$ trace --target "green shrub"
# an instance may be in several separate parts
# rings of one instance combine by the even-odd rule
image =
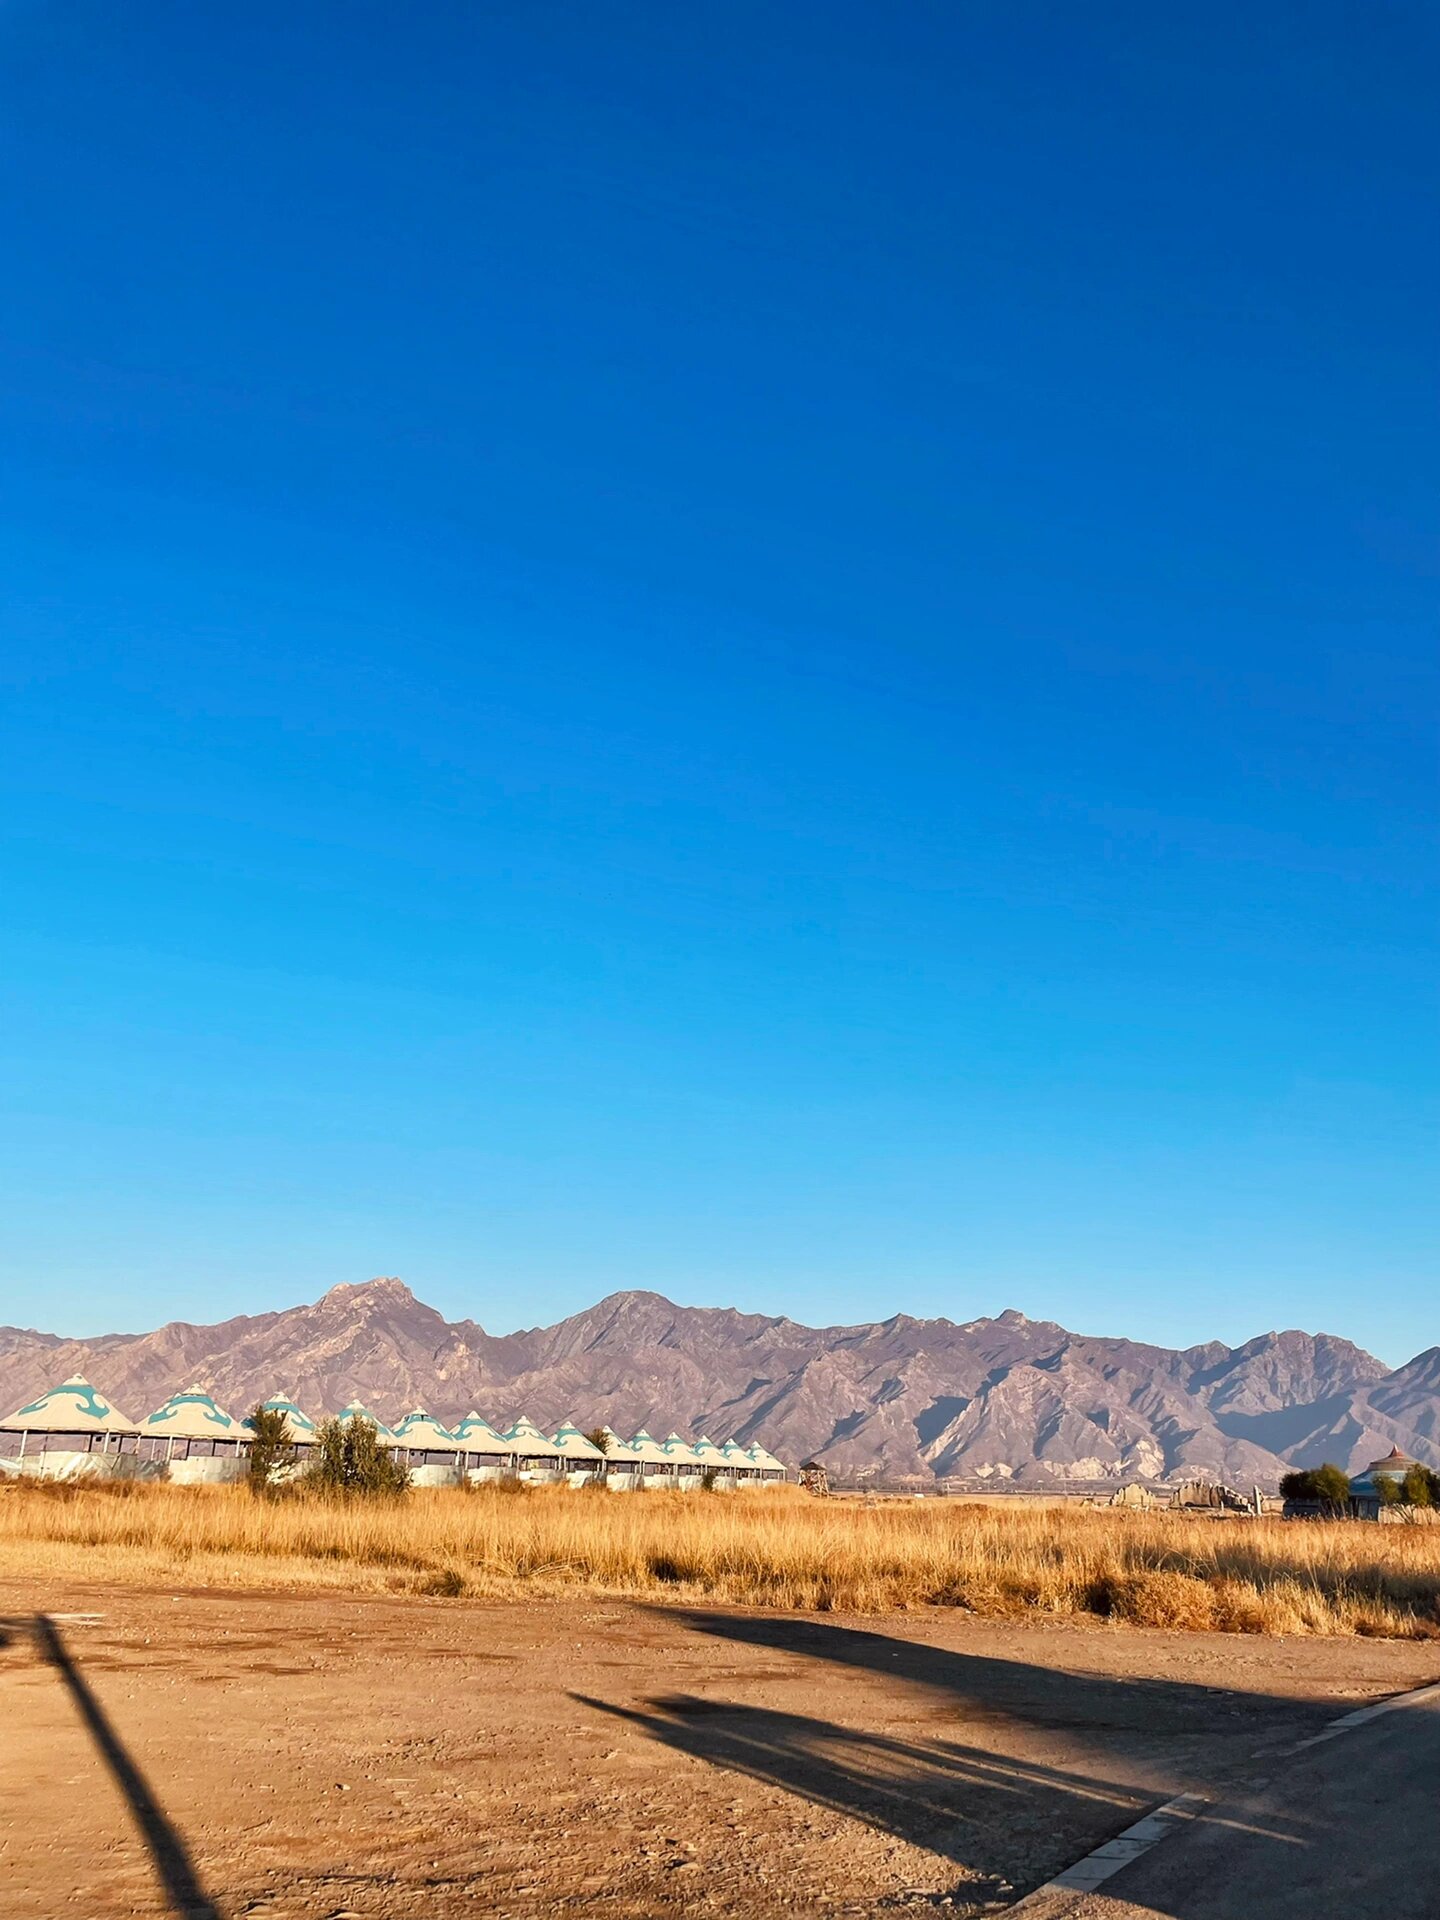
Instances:
[[[381,1445],[375,1423],[358,1416],[349,1420],[327,1419],[318,1428],[313,1451],[301,1477],[301,1485],[307,1491],[360,1496],[395,1497],[409,1490],[410,1475],[396,1460],[392,1451]]]
[[[251,1434],[248,1468],[248,1484],[252,1493],[262,1496],[272,1495],[280,1475],[294,1465],[296,1453],[287,1418],[283,1412],[257,1405],[248,1417]]]

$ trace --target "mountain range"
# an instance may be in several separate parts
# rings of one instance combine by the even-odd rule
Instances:
[[[1440,1346],[1393,1371],[1344,1338],[1293,1331],[1264,1333],[1234,1349],[1217,1342],[1181,1350],[1078,1334],[1012,1310],[962,1323],[900,1315],[876,1324],[810,1329],[787,1318],[675,1305],[654,1292],[622,1291],[554,1325],[495,1336],[471,1320],[448,1322],[393,1277],[334,1287],[315,1303],[204,1326],[174,1321],[150,1333],[78,1338],[0,1327],[0,1408],[8,1412],[66,1376],[82,1372],[135,1418],[194,1381],[235,1410],[282,1390],[310,1411],[332,1410],[357,1397],[385,1420],[421,1405],[444,1421],[477,1407],[492,1419],[525,1411],[543,1422],[574,1414],[583,1424],[760,1441],[791,1465],[818,1456],[840,1478],[929,1485],[936,1480],[1023,1485],[1201,1477],[1271,1485],[1286,1467],[1333,1460],[1353,1471],[1395,1445],[1440,1468]]]

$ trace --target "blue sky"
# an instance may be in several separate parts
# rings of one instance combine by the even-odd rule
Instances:
[[[1394,1362],[1437,1340],[1434,993],[1436,18],[1429,8],[857,5],[115,8],[28,3],[0,22],[4,557],[0,1319],[82,1332],[266,1309],[381,1271],[496,1329],[548,1321],[628,1284],[819,1321],[1021,1308],[1077,1327],[1182,1342],[1297,1324],[1350,1334]]]

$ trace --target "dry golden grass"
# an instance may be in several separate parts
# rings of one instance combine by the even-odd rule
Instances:
[[[354,1590],[496,1595],[586,1588],[612,1594],[715,1600],[788,1609],[878,1612],[920,1605],[957,1606],[988,1615],[1090,1615],[1141,1625],[1247,1632],[1440,1636],[1440,1529],[1244,1520],[1212,1521],[1161,1514],[970,1506],[938,1500],[867,1505],[813,1501],[791,1488],[720,1495],[550,1490],[416,1491],[399,1502],[342,1503],[299,1497],[257,1502],[241,1488],[11,1484],[0,1486],[0,1575],[49,1580],[233,1586],[322,1586]]]

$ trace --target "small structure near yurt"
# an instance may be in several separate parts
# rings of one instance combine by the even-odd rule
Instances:
[[[431,1487],[456,1484],[460,1476],[460,1448],[456,1436],[425,1410],[417,1408],[397,1423],[393,1430],[393,1442],[398,1463],[409,1470],[413,1485]]]
[[[572,1486],[595,1484],[605,1476],[606,1456],[576,1425],[573,1416],[568,1416],[550,1437],[563,1458],[565,1479]]]
[[[0,1472],[62,1478],[134,1472],[137,1437],[137,1426],[113,1406],[89,1381],[78,1375],[45,1392],[0,1423]]]
[[[1386,1455],[1372,1462],[1350,1481],[1350,1496],[1353,1511],[1361,1518],[1391,1522],[1440,1521],[1440,1510],[1432,1501],[1419,1504],[1406,1500],[1403,1490],[1408,1476],[1413,1480],[1429,1476],[1429,1469],[1396,1446]]]
[[[817,1497],[829,1497],[831,1492],[827,1469],[818,1461],[812,1460],[802,1465],[799,1475],[799,1485],[802,1490]]]
[[[201,1386],[195,1384],[175,1394],[140,1423],[136,1451],[141,1462],[151,1464],[173,1482],[188,1484],[213,1484],[233,1481],[245,1476],[250,1438],[243,1424],[219,1406]]]
[[[495,1481],[509,1476],[513,1466],[512,1450],[493,1425],[473,1409],[455,1426],[454,1437],[459,1448],[459,1471],[464,1478],[477,1484]]]

